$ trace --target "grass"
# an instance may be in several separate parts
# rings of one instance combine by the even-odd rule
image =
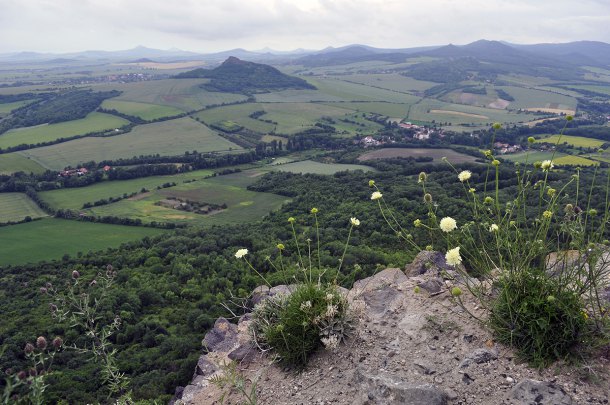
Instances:
[[[50,191],[40,192],[39,196],[53,208],[58,209],[71,209],[78,210],[82,208],[83,204],[113,197],[119,197],[123,195],[138,192],[143,188],[154,191],[156,187],[168,182],[174,182],[179,184],[186,180],[206,177],[213,172],[205,169],[191,172],[169,176],[159,176],[117,181],[107,181],[84,187],[59,189]]]
[[[0,266],[33,263],[45,260],[60,259],[64,254],[75,255],[79,252],[86,252],[116,247],[125,242],[140,239],[144,237],[156,235],[164,231],[158,229],[105,224],[99,224],[51,218],[46,218],[42,220],[0,228]]]
[[[102,107],[106,109],[114,109],[122,113],[139,117],[145,120],[154,120],[154,119],[177,115],[183,113],[183,111],[173,107],[139,102],[125,101],[114,99],[109,99],[102,102]]]
[[[108,159],[129,158],[134,156],[159,154],[166,155],[182,155],[186,151],[196,150],[202,152],[241,150],[239,146],[223,138],[207,127],[186,116],[185,118],[138,126],[131,133],[105,138],[87,138],[79,139],[57,145],[28,150],[21,152],[24,156],[30,157],[46,167],[58,170],[70,165],[74,166],[78,164],[92,160],[97,162]]]
[[[295,173],[307,173],[331,175],[341,171],[353,171],[357,170],[368,171],[374,171],[374,169],[368,166],[352,164],[330,164],[307,160],[297,162],[281,164],[277,164],[273,166],[273,170]]]
[[[0,116],[6,115],[16,109],[31,103],[36,100],[21,100],[23,101],[19,101],[10,103],[4,103],[0,104]]]
[[[599,85],[569,85],[570,88],[586,90],[595,92],[605,94],[610,96],[610,86],[606,85],[607,86]]]
[[[578,156],[568,155],[566,156],[562,156],[554,159],[553,162],[557,165],[582,166],[596,166],[600,163],[584,157]]]
[[[413,148],[384,148],[362,154],[358,159],[361,161],[365,161],[375,159],[382,159],[402,157],[403,158],[411,157],[415,158],[422,157],[432,157],[436,161],[442,161],[443,156],[447,158],[450,163],[457,164],[467,162],[474,162],[476,158],[472,156],[460,153],[450,149]]]
[[[323,117],[339,118],[352,113],[351,110],[312,103],[270,103],[261,105],[262,109],[268,112],[261,118],[271,120],[278,123],[276,132],[282,134],[291,134],[305,130],[312,127]]]
[[[338,97],[316,90],[284,90],[280,91],[267,93],[257,94],[255,99],[259,102],[282,102],[286,103],[295,102],[299,102],[342,101],[342,99]]]
[[[401,118],[406,117],[410,107],[410,104],[403,104],[383,102],[339,102],[335,103],[324,103],[324,104],[335,107],[339,107],[349,109],[360,112],[365,112],[383,115],[390,117]]]
[[[0,175],[9,175],[16,172],[21,171],[28,173],[32,172],[38,174],[44,172],[45,168],[43,168],[40,164],[17,153],[11,153],[7,154],[0,154]]]
[[[270,132],[274,129],[275,125],[255,119],[249,117],[249,115],[256,111],[265,110],[265,104],[246,103],[248,104],[242,104],[215,108],[203,111],[194,115],[196,117],[207,123],[213,123],[223,121],[232,121],[250,130],[260,133],[266,133]],[[260,119],[268,119],[264,114]]]
[[[14,129],[0,135],[0,148],[5,148],[22,144],[34,144],[42,142],[50,142],[62,138],[118,128],[129,123],[127,120],[111,115],[94,112],[89,114],[86,118],[54,124]]]
[[[374,87],[384,88],[388,90],[404,92],[418,92],[423,91],[437,85],[436,83],[426,81],[422,81],[394,73],[389,74],[356,74],[348,76],[345,76],[345,80],[355,82]]]
[[[246,95],[215,92],[208,92],[201,88],[201,84],[206,83],[208,79],[166,79],[164,80],[144,81],[142,82],[118,84],[114,83],[103,86],[99,86],[100,89],[116,89],[123,92],[116,100],[144,103],[173,107],[183,111],[191,111],[203,108],[207,106],[229,103],[246,99]]]
[[[592,148],[599,148],[607,142],[591,138],[577,136],[563,135],[552,135],[545,138],[537,139],[535,143],[546,143],[555,145],[559,140],[561,144],[566,143],[573,146],[577,147]]]
[[[508,107],[509,109],[530,108],[554,108],[575,110],[578,101],[573,97],[568,96],[547,91],[530,88],[513,86],[499,86],[498,88],[503,90],[515,98],[515,101],[511,102]],[[552,107],[552,105],[557,105],[556,107]]]
[[[26,195],[22,193],[0,193],[0,223],[5,223],[11,221],[18,221],[22,220],[28,216],[32,218],[38,218],[46,216],[48,215],[43,211]]]
[[[500,158],[515,162],[524,163],[527,161],[530,164],[537,161],[549,160],[558,158],[566,155],[562,153],[555,153],[551,151],[526,151],[522,152],[511,154],[502,155]]]
[[[204,225],[216,225],[235,224],[259,220],[265,215],[276,209],[289,200],[285,197],[269,193],[261,193],[247,190],[246,187],[256,181],[257,172],[246,171],[242,172],[198,181],[160,190],[156,190],[146,197],[139,200],[125,200],[112,204],[93,208],[84,211],[96,215],[111,215],[136,219],[141,219],[145,224],[153,221],[162,222],[171,222]],[[216,204],[227,204],[227,209],[208,215],[203,215],[172,209],[154,204],[169,197],[173,197],[195,201]]]
[[[312,84],[317,87],[319,91],[346,101],[382,101],[407,104],[416,102],[418,98],[412,95],[402,93],[398,93],[390,90],[377,88],[361,84],[347,82],[339,79],[317,78],[305,78]]]

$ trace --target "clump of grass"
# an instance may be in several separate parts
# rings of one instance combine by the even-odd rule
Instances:
[[[296,286],[295,290],[289,296],[281,295],[270,298],[257,305],[253,313],[251,331],[253,338],[258,346],[277,355],[279,361],[288,366],[302,368],[307,362],[310,355],[323,346],[329,349],[334,349],[340,343],[348,337],[352,326],[352,320],[349,314],[347,301],[339,292],[335,286],[316,283],[303,283]]]

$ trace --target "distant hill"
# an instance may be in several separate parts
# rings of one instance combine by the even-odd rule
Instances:
[[[515,48],[532,52],[542,55],[546,55],[566,61],[582,65],[587,64],[608,66],[610,63],[610,44],[602,42],[592,41],[577,41],[575,42],[551,44],[553,43],[542,44],[524,45],[508,44]]]
[[[339,48],[328,48],[317,53],[301,57],[292,61],[293,64],[302,65],[308,67],[314,67],[340,65],[369,61],[385,61],[395,63],[400,63],[405,61],[410,55],[427,50],[437,48],[435,47],[425,47],[398,49],[385,49],[375,48],[363,45],[350,45],[350,46]]]
[[[179,74],[175,78],[207,78],[211,79],[209,83],[202,85],[206,89],[212,91],[252,94],[287,89],[314,89],[316,88],[304,80],[284,74],[272,66],[241,60],[232,56],[227,59],[218,67],[210,70],[201,68]]]

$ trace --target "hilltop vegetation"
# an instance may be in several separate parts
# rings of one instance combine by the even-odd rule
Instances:
[[[249,94],[270,92],[274,90],[295,89],[315,89],[315,87],[300,78],[292,77],[282,73],[278,70],[268,65],[244,61],[234,57],[230,57],[215,69],[209,70],[201,68],[188,72],[182,73],[176,76],[178,78],[209,78],[211,82],[201,85],[207,90],[221,92],[228,92]]]

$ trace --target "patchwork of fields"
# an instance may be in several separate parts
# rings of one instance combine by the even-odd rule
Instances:
[[[47,216],[47,214],[38,207],[35,202],[31,200],[28,196],[22,193],[0,193],[0,223],[13,222],[21,221],[22,220],[29,216],[31,219]]]

